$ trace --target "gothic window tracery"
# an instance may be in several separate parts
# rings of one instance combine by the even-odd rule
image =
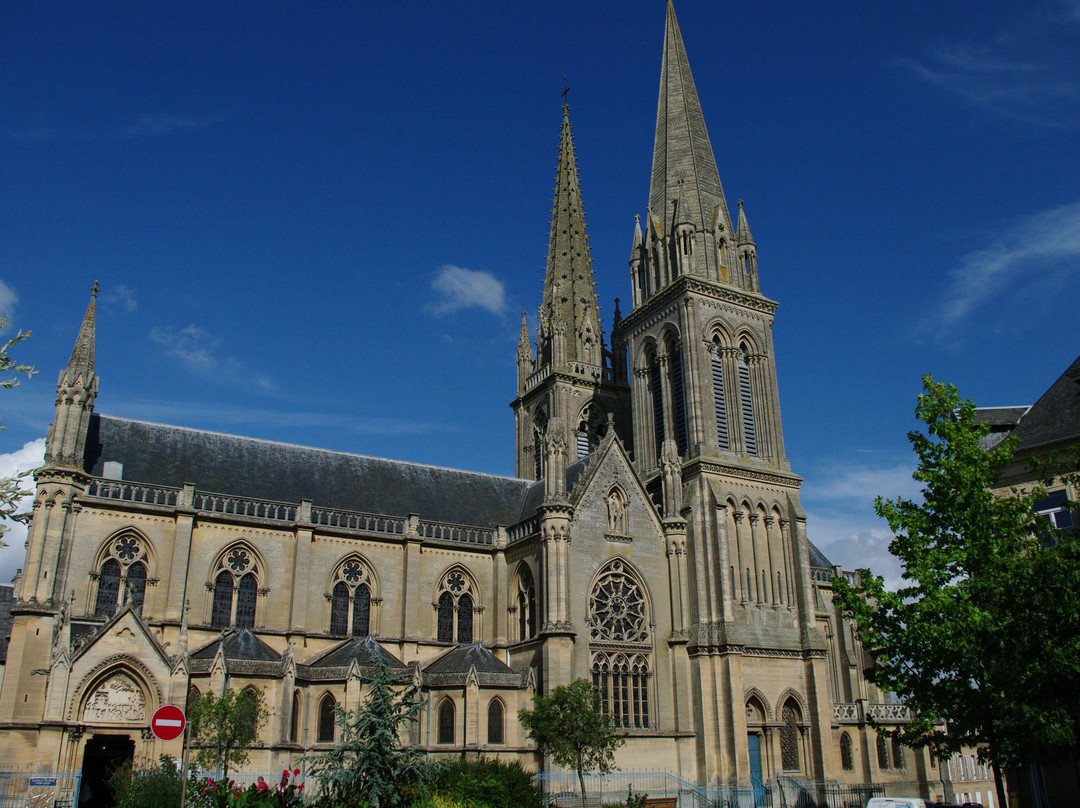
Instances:
[[[600,572],[592,588],[589,600],[589,620],[593,683],[600,693],[605,711],[612,716],[616,726],[642,728],[650,726],[649,696],[651,673],[651,634],[648,622],[648,605],[643,587],[622,559],[615,559]]]
[[[788,699],[783,706],[781,713],[782,726],[780,730],[780,740],[782,768],[786,771],[798,771],[801,767],[800,762],[801,758],[799,745],[801,732],[801,711],[797,703],[792,699]]]
[[[526,564],[522,564],[519,569],[517,577],[517,588],[516,597],[518,632],[518,639],[522,641],[536,636],[537,630],[537,615],[536,592],[533,576],[530,569]]]
[[[217,628],[232,626],[254,628],[260,572],[254,553],[248,547],[238,546],[227,551],[218,559],[212,585],[211,626]]]
[[[98,582],[94,612],[95,616],[110,617],[115,614],[118,608],[129,603],[140,613],[144,602],[147,579],[147,553],[144,540],[134,533],[124,533],[110,540],[98,569]]]
[[[587,456],[598,447],[607,429],[606,412],[595,402],[590,402],[582,410],[575,433],[576,445],[576,457],[580,459]]]
[[[371,592],[372,586],[370,569],[367,563],[358,558],[348,558],[339,565],[334,577],[335,582],[331,591],[331,611],[329,633],[334,636],[367,636],[370,632]]]
[[[473,642],[473,622],[474,600],[473,584],[469,576],[462,569],[454,568],[445,574],[441,582],[439,595],[437,601],[437,641],[442,642],[455,642],[459,644],[468,644]]]

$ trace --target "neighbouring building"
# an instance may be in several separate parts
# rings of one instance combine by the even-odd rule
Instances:
[[[536,334],[522,320],[515,399],[515,477],[500,477],[114,417],[97,411],[94,298],[89,303],[69,364],[61,371],[45,466],[38,474],[25,566],[16,584],[12,635],[0,699],[0,734],[9,762],[96,771],[117,758],[178,753],[179,742],[155,742],[147,727],[155,707],[226,687],[262,689],[273,711],[250,765],[269,772],[334,743],[333,706],[355,707],[373,658],[380,657],[421,683],[427,703],[412,740],[433,754],[480,754],[519,758],[531,768],[542,764],[515,719],[534,695],[582,676],[593,681],[626,739],[617,760],[624,767],[662,769],[695,784],[762,788],[767,782],[876,784],[929,796],[939,777],[923,753],[901,748],[867,722],[901,723],[907,709],[884,698],[861,674],[869,660],[830,603],[830,579],[840,573],[809,540],[797,476],[785,456],[772,330],[777,303],[761,292],[780,276],[759,258],[743,205],[728,208],[673,6],[668,2],[649,204],[633,232],[629,310],[616,306],[610,346],[602,330],[567,106],[564,110],[544,288]]]

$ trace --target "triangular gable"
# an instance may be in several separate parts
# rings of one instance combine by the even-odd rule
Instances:
[[[140,659],[146,659],[147,652],[151,653],[155,659],[163,663],[167,668],[171,668],[171,661],[166,651],[141,617],[130,604],[123,607],[94,634],[86,640],[72,655],[73,664],[85,657],[100,652],[100,646],[105,642],[111,649],[120,648],[124,650],[113,650],[109,653],[129,653]]]
[[[645,487],[637,473],[620,441],[615,438],[613,429],[609,432],[591,457],[589,465],[582,471],[570,493],[570,501],[577,508],[594,501],[597,508],[602,505],[611,485],[618,485],[628,497],[627,509],[633,509],[635,524],[640,517],[646,519],[654,528],[658,536],[663,534],[661,521]],[[635,527],[633,533],[640,533],[639,529]]]

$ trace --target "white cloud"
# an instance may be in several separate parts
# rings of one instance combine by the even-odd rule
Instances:
[[[504,285],[490,273],[471,270],[450,265],[444,265],[436,274],[430,285],[438,297],[428,308],[435,313],[447,313],[468,308],[479,308],[484,309],[496,315],[502,315],[506,309]]]
[[[961,320],[995,296],[1005,291],[1022,277],[1025,285],[1059,275],[1064,278],[1075,277],[1080,266],[1080,200],[1074,203],[1035,214],[984,248],[970,253],[961,260],[960,265],[949,273],[949,282],[934,319],[927,326],[951,325]]]
[[[153,328],[149,334],[153,341],[165,347],[168,355],[178,358],[191,370],[210,370],[218,363],[212,352],[221,342],[202,328],[192,324],[183,329],[177,329],[171,326],[167,328]]]
[[[135,298],[133,290],[129,287],[121,284],[111,288],[109,292],[102,296],[103,303],[114,304],[125,311],[129,313],[133,311],[137,308],[137,302]]]
[[[178,132],[193,131],[206,127],[214,121],[210,118],[199,118],[187,115],[175,114],[153,114],[145,113],[140,115],[120,131],[119,136],[125,138],[157,137]]]
[[[0,583],[5,583],[11,580],[18,568],[22,567],[25,554],[24,546],[27,535],[26,526],[20,523],[4,519],[3,524],[10,529],[2,537],[7,546],[0,548]],[[44,464],[45,439],[41,438],[25,444],[22,448],[13,452],[0,455],[0,478],[7,478],[27,473]],[[33,495],[23,497],[17,510],[18,513],[29,512]],[[28,491],[33,485],[32,480],[27,479],[22,487]]]
[[[10,315],[15,305],[18,301],[18,295],[12,288],[2,281],[0,281],[0,315]]]

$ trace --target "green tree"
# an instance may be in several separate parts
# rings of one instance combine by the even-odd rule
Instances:
[[[900,730],[901,741],[912,746],[928,746],[939,759],[966,747],[977,747],[981,759],[993,765],[1000,805],[1006,805],[1001,766],[1030,762],[1051,749],[1076,748],[1076,697],[1080,659],[1080,587],[1076,531],[1056,531],[1034,511],[1034,503],[1046,494],[1043,489],[994,494],[1000,471],[1013,460],[1013,443],[1008,439],[989,451],[980,442],[990,427],[976,424],[974,402],[962,400],[956,388],[925,376],[915,412],[926,430],[907,435],[919,460],[913,478],[922,484],[922,501],[876,499],[875,509],[895,533],[889,551],[903,563],[902,584],[896,591],[887,590],[882,578],[864,570],[857,586],[834,578],[834,598],[847,618],[854,620],[875,664],[866,672],[871,682],[903,699],[913,716]]]
[[[248,750],[257,738],[259,729],[269,715],[269,710],[264,706],[262,692],[251,688],[246,688],[238,692],[227,688],[220,697],[210,693],[200,695],[188,702],[187,716],[190,726],[191,747],[196,750],[196,762],[205,767],[222,773],[222,778],[227,781],[230,769],[244,765],[248,759]]]
[[[586,792],[584,775],[594,773],[606,774],[614,769],[614,752],[624,741],[616,733],[613,719],[604,711],[600,692],[586,679],[579,678],[567,685],[556,686],[547,696],[535,696],[533,710],[519,710],[519,720],[542,754],[549,756],[555,764],[573,769],[578,775],[584,805]]]
[[[405,803],[419,788],[427,772],[426,757],[420,748],[401,743],[401,731],[416,719],[424,703],[419,697],[419,687],[411,681],[405,683],[399,682],[382,659],[375,659],[372,676],[366,684],[363,703],[354,711],[335,708],[341,738],[333,750],[307,756],[308,772],[320,785],[320,798],[326,798],[333,806],[357,806],[366,800],[373,808],[394,808]]]
[[[25,514],[16,514],[20,498],[30,493],[20,487],[23,474],[14,477],[0,479],[0,547],[6,546],[1,537],[10,529],[4,522],[6,520],[26,522],[29,516]],[[21,383],[20,376],[30,377],[37,372],[30,366],[21,364],[9,355],[10,349],[31,336],[31,332],[20,331],[0,346],[0,388],[9,389],[16,387]],[[7,327],[7,316],[0,316],[0,331]],[[0,429],[6,429],[1,422]]]

